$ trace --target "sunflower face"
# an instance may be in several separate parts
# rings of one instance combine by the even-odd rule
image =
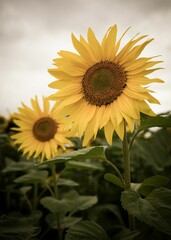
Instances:
[[[28,157],[41,158],[41,160],[48,159],[52,157],[56,156],[61,149],[65,149],[65,144],[70,144],[70,142],[67,138],[67,133],[64,129],[64,125],[62,120],[58,116],[58,110],[53,108],[51,111],[50,108],[49,102],[47,98],[43,98],[43,110],[40,108],[37,97],[31,100],[32,108],[30,108],[23,104],[23,108],[19,108],[19,113],[16,113],[14,117],[14,121],[18,127],[12,129],[19,132],[11,136],[15,141],[15,143],[20,145],[19,150],[22,150],[24,154],[28,155]]]
[[[122,68],[118,65],[110,61],[104,61],[94,65],[88,69],[83,77],[82,82],[82,87],[85,99],[91,104],[94,105],[98,106],[105,105],[112,103],[122,92],[125,86],[126,80],[126,74]]]
[[[45,118],[41,118],[36,121],[33,127],[33,132],[34,136],[38,141],[45,142],[50,140],[54,138],[54,137],[57,132],[57,122],[51,118],[49,117],[43,117]]]
[[[140,43],[146,36],[134,37],[120,50],[120,43],[127,30],[117,42],[117,26],[115,25],[108,30],[100,44],[91,28],[88,30],[87,41],[81,36],[79,41],[72,35],[73,44],[78,54],[66,51],[59,51],[60,58],[54,59],[55,68],[48,71],[57,79],[48,86],[58,90],[55,94],[51,95],[51,99],[57,101],[62,109],[60,113],[64,116],[68,116],[66,122],[70,126],[78,132],[80,138],[84,133],[84,138],[83,145],[86,145],[93,136],[95,138],[99,129],[104,128],[104,132],[109,145],[111,143],[114,130],[122,140],[124,132],[123,124],[125,120],[130,131],[134,131],[134,124],[140,122],[140,112],[150,115],[156,115],[148,105],[148,102],[153,103],[160,103],[149,93],[151,92],[147,87],[149,83],[156,82],[164,82],[160,79],[156,78],[148,78],[147,75],[160,68],[152,68],[162,61],[152,61],[153,57],[139,57],[143,50],[153,39],[146,40]]]

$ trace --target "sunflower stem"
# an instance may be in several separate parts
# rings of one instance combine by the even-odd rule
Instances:
[[[124,119],[124,132],[123,147],[123,151],[124,167],[124,171],[125,187],[125,191],[127,191],[127,190],[131,189],[131,182],[130,165],[130,154],[128,142],[127,135],[126,126],[126,122]],[[129,214],[128,215],[129,226],[130,230],[135,230],[135,220],[133,216]]]
[[[34,191],[33,204],[33,210],[36,210],[38,199],[38,184],[36,183],[34,183]]]
[[[53,183],[54,197],[58,200],[59,200],[59,196],[58,187],[56,175],[56,168],[55,164],[51,164],[52,178]],[[58,238],[56,239],[61,240],[62,240],[62,230],[60,222],[60,218],[61,217],[57,216],[57,224],[58,234]]]

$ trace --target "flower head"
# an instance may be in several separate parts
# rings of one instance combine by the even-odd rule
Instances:
[[[48,99],[43,97],[43,110],[41,109],[38,100],[36,96],[35,99],[31,99],[32,108],[30,108],[23,103],[21,108],[18,108],[19,112],[14,114],[14,122],[19,127],[11,128],[18,132],[10,137],[15,140],[15,144],[19,144],[19,150],[23,150],[23,154],[27,154],[29,158],[30,157],[36,158],[41,157],[41,159],[49,159],[57,155],[61,148],[65,150],[65,144],[70,144],[70,142],[67,138],[67,133],[64,128],[64,121],[58,117],[58,109],[53,107],[50,111],[50,104]]]
[[[113,132],[115,131],[122,140],[124,133],[124,120],[126,121],[128,128],[131,132],[134,130],[134,124],[140,122],[140,112],[144,113],[148,115],[156,115],[146,102],[159,104],[159,101],[150,94],[151,91],[147,88],[148,84],[154,82],[164,82],[160,79],[147,77],[147,75],[160,68],[153,68],[153,66],[161,62],[152,60],[155,57],[139,57],[143,50],[153,39],[144,40],[147,36],[135,36],[120,50],[121,41],[127,30],[124,33],[118,41],[116,40],[117,34],[117,26],[113,25],[106,33],[101,43],[97,39],[93,31],[89,27],[87,37],[87,42],[81,35],[79,41],[72,33],[72,41],[77,53],[66,51],[59,51],[60,58],[54,59],[54,64],[57,68],[48,70],[57,80],[48,85],[52,88],[60,90],[50,96],[51,99],[57,101],[62,109],[61,114],[68,115],[67,124],[71,125],[76,132],[77,130],[80,138],[84,133],[84,138],[83,145],[86,145],[92,137],[96,137],[98,130],[104,128],[105,137],[110,145],[112,141]],[[144,41],[139,43],[142,39]]]

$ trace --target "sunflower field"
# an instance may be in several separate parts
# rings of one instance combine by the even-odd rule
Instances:
[[[54,59],[55,68],[48,71],[56,79],[49,86],[57,91],[50,96],[39,100],[37,96],[31,99],[31,107],[22,103],[17,112],[7,118],[0,116],[0,240],[47,240],[127,240],[162,239],[171,240],[171,112],[166,112],[156,115],[149,105],[160,103],[152,94],[154,92],[148,88],[150,83],[164,83],[161,79],[148,77],[152,73],[162,68],[152,68],[157,64],[162,64],[160,60],[156,61],[153,57],[141,57],[142,50],[154,39],[143,40],[147,37],[135,35],[122,49],[119,44],[129,29],[127,29],[117,41],[117,26],[115,25],[108,29],[101,43],[99,42],[91,28],[88,29],[87,40],[81,36],[79,40],[72,34],[72,41],[77,53],[62,50],[58,54],[60,58]]]

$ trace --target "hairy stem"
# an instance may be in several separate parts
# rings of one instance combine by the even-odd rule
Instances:
[[[58,185],[57,184],[56,171],[55,164],[51,164],[52,177],[53,185],[54,195],[57,200],[59,199]],[[57,220],[58,236],[58,240],[62,240],[62,231],[60,222],[60,218],[61,217],[57,216]]]
[[[124,132],[123,147],[123,151],[124,167],[124,171],[125,187],[125,191],[131,189],[131,182],[130,165],[130,154],[128,142],[126,128],[126,123],[124,120]],[[134,230],[135,228],[135,221],[133,216],[129,214],[128,213],[129,226],[130,230]]]

